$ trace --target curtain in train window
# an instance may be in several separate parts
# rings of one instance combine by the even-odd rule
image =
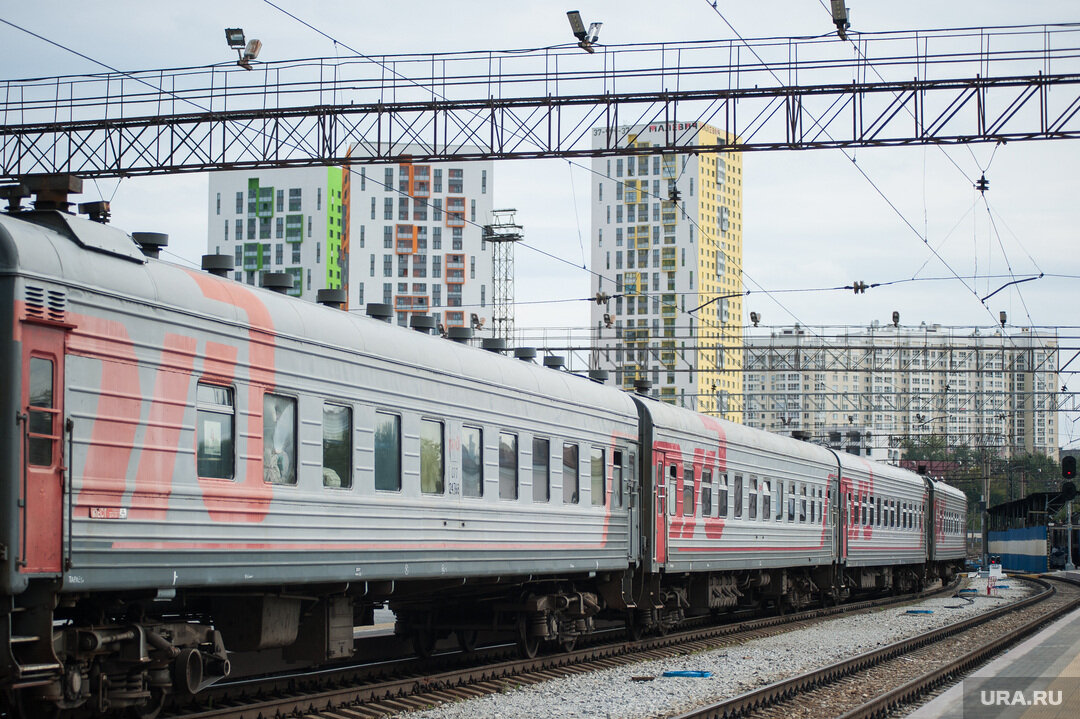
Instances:
[[[197,389],[197,472],[200,477],[209,478],[232,479],[234,475],[233,429],[234,413],[233,391],[231,388],[199,383]]]
[[[422,419],[421,423],[420,444],[421,466],[421,492],[429,494],[442,494],[444,490],[444,438],[443,425],[441,421]]]
[[[611,489],[612,501],[612,506],[619,507],[623,506],[623,462],[624,454],[622,450],[613,450],[612,459],[612,485]]]
[[[578,448],[577,444],[564,444],[563,451],[563,468],[562,475],[563,499],[564,503],[577,504],[579,500],[578,493],[578,463],[579,459]]]
[[[726,517],[728,514],[729,499],[728,501],[728,476],[726,472],[719,475],[718,496],[717,495],[718,513],[718,517]]]
[[[296,399],[268,393],[264,393],[263,423],[264,481],[273,484],[296,484],[296,437]]]
[[[771,518],[771,505],[772,501],[771,486],[771,481],[767,478],[763,478],[761,487],[762,501],[762,519],[767,520]]]
[[[322,473],[324,486],[347,489],[352,487],[352,409],[347,407],[324,402],[322,423],[323,431],[323,462]]]
[[[400,416],[377,412],[375,418],[375,456],[374,460],[375,478],[375,490],[398,491],[401,487],[401,469]]]
[[[483,493],[483,451],[482,429],[475,427],[464,426],[462,430],[461,452],[462,492],[465,497],[481,497]]]
[[[532,489],[534,502],[548,502],[550,498],[550,443],[549,439],[533,438],[532,461]]]
[[[734,481],[733,491],[734,497],[734,518],[741,518],[743,513],[743,476],[740,474],[734,474]]]
[[[604,448],[592,447],[590,458],[591,482],[591,504],[597,506],[602,506],[605,502],[606,487],[605,466],[605,453]]]
[[[757,519],[758,501],[758,478],[754,475],[750,475],[749,482],[749,496],[748,513],[747,515],[749,519]]]
[[[513,500],[518,498],[518,438],[516,434],[501,432],[500,436],[499,451],[499,498]]]
[[[696,516],[696,506],[694,492],[694,470],[692,466],[684,466],[683,487],[683,516]]]
[[[702,517],[712,517],[712,473],[711,469],[703,469],[701,480],[701,497]]]

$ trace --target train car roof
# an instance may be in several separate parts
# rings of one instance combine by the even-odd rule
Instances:
[[[130,235],[118,229],[64,213],[35,211],[13,216],[0,213],[0,274],[18,273],[67,286],[72,292],[91,291],[123,300],[143,301],[183,314],[208,317],[235,325],[239,329],[251,328],[312,345],[314,351],[343,350],[400,362],[404,367],[454,378],[467,378],[494,387],[511,387],[529,394],[636,419],[636,409],[628,394],[616,388],[602,385],[581,376],[516,359],[336,309],[144,256]]]
[[[648,414],[655,427],[687,433],[701,437],[705,441],[716,441],[718,431],[723,433],[723,438],[728,446],[752,447],[765,451],[778,453],[807,460],[835,464],[835,459],[830,451],[823,447],[799,440],[737,423],[724,419],[707,416],[684,408],[662,402],[652,398],[636,395],[635,399]]]

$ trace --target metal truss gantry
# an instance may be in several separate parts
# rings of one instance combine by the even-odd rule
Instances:
[[[246,168],[341,164],[371,162],[598,156],[639,153],[754,151],[1061,139],[1080,137],[1080,24],[867,34],[850,44],[832,38],[689,42],[606,47],[592,56],[567,47],[525,52],[482,52],[295,61],[262,64],[250,72],[233,65],[0,82],[0,181],[36,174],[66,173],[95,178]],[[665,143],[647,148],[625,148],[627,127],[642,123],[663,125]],[[704,146],[691,143],[699,124],[710,124],[727,133],[727,143]]]

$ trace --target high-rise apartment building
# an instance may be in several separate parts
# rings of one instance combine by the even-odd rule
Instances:
[[[1055,394],[1058,383],[1057,335],[1022,330],[1014,333],[958,333],[934,324],[910,327],[875,324],[864,331],[829,333],[797,327],[776,331],[767,337],[747,336],[744,369],[745,424],[784,434],[801,431],[810,440],[889,462],[899,461],[905,439],[917,443],[935,434],[952,446],[988,448],[1002,456],[1036,452],[1057,458],[1057,418]]]
[[[349,308],[361,311],[366,303],[386,303],[393,307],[398,324],[406,325],[411,314],[428,313],[446,327],[467,326],[473,322],[491,322],[491,249],[482,241],[482,226],[491,221],[493,178],[491,162],[353,165],[348,169],[328,167],[222,171],[210,175],[208,252],[234,255],[234,279],[257,285],[263,272],[285,272],[294,276],[293,295],[313,300],[319,288],[347,288]]]
[[[592,265],[595,289],[612,299],[592,309],[592,325],[597,333],[594,355],[596,367],[610,371],[609,381],[630,390],[637,379],[651,382],[650,394],[664,401],[739,421],[741,417],[742,237],[742,156],[731,153],[704,153],[692,155],[650,153],[648,148],[662,144],[666,133],[679,132],[680,142],[696,145],[722,144],[727,139],[722,131],[700,123],[653,124],[617,128],[624,145],[639,150],[641,154],[592,160]],[[594,147],[607,147],[606,129],[593,128]]]

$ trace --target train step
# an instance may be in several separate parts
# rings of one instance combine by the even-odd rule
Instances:
[[[39,640],[39,637],[35,636],[20,636],[16,635],[10,637],[10,643],[14,645],[15,644],[26,644],[35,642]]]
[[[23,664],[19,665],[19,674],[22,679],[30,679],[37,674],[50,674],[61,669],[61,664],[57,663],[40,663],[38,664]]]

